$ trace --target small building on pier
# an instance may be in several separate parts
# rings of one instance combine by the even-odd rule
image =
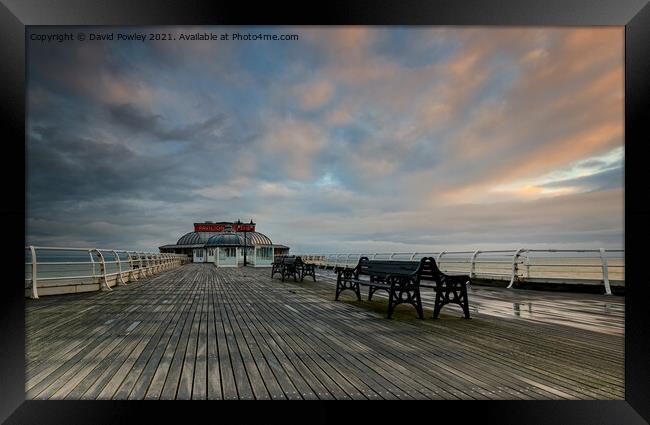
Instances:
[[[273,244],[269,237],[256,231],[256,224],[251,221],[250,223],[234,222],[212,222],[194,223],[194,231],[181,236],[176,243],[159,247],[160,252],[186,254],[195,262],[208,262],[213,263],[219,267],[236,267],[246,265],[258,267],[270,266],[276,256],[289,255],[289,246]]]

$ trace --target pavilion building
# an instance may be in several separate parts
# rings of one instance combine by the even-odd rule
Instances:
[[[251,221],[250,223],[234,222],[212,222],[194,223],[194,231],[181,236],[176,243],[159,247],[160,252],[169,253],[185,254],[192,258],[192,262],[204,262],[213,263],[219,267],[234,267],[243,266],[245,260],[247,265],[258,267],[270,266],[275,256],[288,255],[290,247],[273,243],[269,237],[256,231],[256,224]]]

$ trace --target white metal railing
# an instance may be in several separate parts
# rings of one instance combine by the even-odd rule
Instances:
[[[100,290],[111,291],[111,285],[125,285],[129,282],[177,267],[188,262],[189,258],[183,254],[160,253],[92,248],[46,247],[26,246],[25,272],[26,292],[29,291],[28,297],[39,299],[39,283],[55,281],[77,285],[90,284],[98,284]]]
[[[465,273],[474,278],[480,278],[509,281],[507,287],[511,289],[516,282],[556,282],[579,283],[599,283],[604,285],[605,293],[611,295],[611,286],[613,282],[624,285],[625,275],[624,249],[533,249],[521,248],[509,250],[492,250],[417,252],[394,252],[351,254],[336,253],[332,254],[298,254],[305,260],[323,267],[354,267],[360,258],[409,261],[419,260],[424,257],[434,257],[442,271],[452,273]]]

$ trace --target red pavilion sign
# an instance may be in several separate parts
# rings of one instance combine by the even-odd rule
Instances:
[[[255,231],[256,224],[246,223],[194,223],[194,232],[222,232],[226,231],[241,232],[251,232]]]
[[[243,223],[239,224],[235,223],[232,226],[233,231],[238,232],[250,232],[255,231],[255,224]]]
[[[221,232],[225,231],[225,225],[223,224],[214,224],[194,223],[194,228],[196,232]]]

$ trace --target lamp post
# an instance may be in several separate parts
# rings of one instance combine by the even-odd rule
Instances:
[[[251,229],[255,230],[254,229],[253,225],[254,227],[255,224],[252,219],[251,219],[249,224],[244,224],[243,228],[244,236],[244,266],[247,266],[247,232]],[[237,230],[239,231],[240,228],[242,228],[242,224],[240,219],[238,219],[237,224]]]

